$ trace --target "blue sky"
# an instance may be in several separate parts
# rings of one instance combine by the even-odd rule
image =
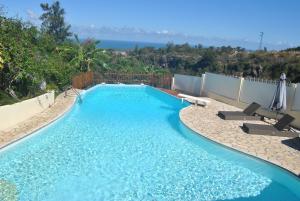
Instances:
[[[72,25],[73,31],[77,33],[82,37],[93,37],[101,39],[130,40],[157,42],[164,42],[173,41],[177,43],[189,42],[190,43],[201,43],[205,45],[239,45],[251,49],[258,48],[259,32],[264,31],[264,45],[270,49],[280,49],[292,46],[300,46],[300,0],[104,0],[61,0],[62,7],[66,9],[66,21]],[[50,1],[30,0],[31,1],[18,0],[0,0],[0,4],[4,5],[8,15],[13,16],[17,15],[25,20],[29,20],[36,24],[40,24],[37,18],[41,13],[39,5],[42,2],[54,2]]]

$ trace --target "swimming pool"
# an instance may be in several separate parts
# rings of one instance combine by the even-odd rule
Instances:
[[[70,111],[60,119],[27,138],[4,149],[0,153],[0,197],[10,196],[16,192],[18,200],[25,201],[37,200],[42,201],[59,201],[66,200],[70,201],[123,200],[160,200],[164,201],[175,200],[202,200],[206,201],[225,200],[248,201],[248,200],[293,201],[300,200],[300,180],[282,169],[259,160],[225,148],[202,137],[188,129],[180,121],[178,112],[189,104],[178,99],[149,86],[125,85],[98,85],[85,92],[82,103],[76,103]]]

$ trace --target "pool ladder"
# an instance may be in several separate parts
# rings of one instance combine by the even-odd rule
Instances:
[[[66,88],[64,92],[65,94],[65,98],[67,95],[67,91],[71,89],[75,94],[78,98],[79,99],[79,103],[83,103],[81,102],[83,101],[81,95],[76,89],[71,86],[70,86]]]
[[[75,88],[71,87],[71,88],[75,94],[76,94],[79,99],[79,103],[83,103],[81,102],[83,101],[81,95]]]

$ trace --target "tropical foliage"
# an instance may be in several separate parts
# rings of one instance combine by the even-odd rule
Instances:
[[[160,74],[161,73],[179,73],[199,75],[207,71],[228,74],[233,74],[243,76],[249,76],[270,79],[277,79],[281,71],[286,72],[289,79],[294,82],[300,82],[300,48],[292,48],[285,51],[276,52],[258,51],[248,51],[239,47],[216,47],[190,46],[189,44],[177,45],[170,43],[164,48],[155,49],[150,47],[140,48],[136,47],[132,50],[124,51],[106,50],[98,48],[101,41],[91,39],[81,40],[70,32],[70,26],[64,20],[65,11],[60,6],[58,0],[51,5],[46,3],[40,5],[43,12],[40,18],[42,22],[40,28],[20,19],[7,17],[0,7],[0,105],[12,103],[22,99],[41,94],[40,83],[47,82],[47,89],[53,89],[60,91],[70,84],[72,76],[80,72],[92,71],[105,72],[127,72]]]
[[[156,66],[167,69],[174,73],[178,73],[200,75],[205,72],[212,72],[235,75],[247,77],[247,76],[268,79],[278,79],[281,72],[286,72],[288,79],[292,82],[300,82],[300,48],[289,49],[285,51],[276,52],[274,51],[248,51],[240,47],[234,48],[229,46],[227,47],[211,47],[205,48],[201,45],[191,46],[187,44],[177,45],[170,43],[164,48],[159,49],[149,48],[136,49],[128,54],[134,59],[136,59],[147,65]]]
[[[0,11],[0,99],[0,104],[11,103],[26,98],[32,97],[41,93],[40,84],[46,81],[47,85],[47,89],[53,89],[60,91],[70,84],[72,76],[80,72],[84,72],[92,70],[102,72],[147,72],[151,73],[165,71],[155,67],[146,65],[136,59],[121,56],[113,51],[105,51],[96,47],[101,42],[92,39],[80,40],[77,35],[72,36],[70,29],[70,25],[66,24],[64,19],[65,11],[60,6],[59,2],[57,1],[50,5],[46,3],[40,5],[43,12],[40,18],[42,22],[41,27],[37,27],[20,19],[6,17],[4,12]],[[13,97],[12,101],[7,97]]]
[[[2,14],[0,17],[0,89],[2,94],[6,93],[17,99],[25,97],[31,97],[40,93],[39,84],[43,81],[47,81],[49,87],[57,88],[58,89],[69,83],[71,74],[77,71],[69,64],[67,59],[59,55],[56,49],[61,46],[68,46],[68,44],[72,44],[72,42],[66,40],[60,45],[56,40],[56,36],[50,33],[41,31],[36,27],[19,19],[6,17]]]
[[[66,24],[64,20],[65,11],[60,6],[59,0],[50,5],[47,3],[43,3],[40,5],[42,9],[45,12],[41,15],[40,19],[42,20],[41,30],[42,32],[53,36],[55,41],[58,43],[60,43],[64,42],[67,38],[68,37],[72,35],[73,34],[69,31],[71,27],[71,26]]]

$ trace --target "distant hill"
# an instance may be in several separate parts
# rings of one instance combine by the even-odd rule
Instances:
[[[166,47],[166,44],[160,43],[143,42],[139,41],[128,41],[110,40],[100,40],[100,42],[98,46],[96,47],[106,49],[124,50],[130,50],[136,48],[136,47],[141,48],[149,47],[158,48],[162,48]]]
[[[299,51],[300,53],[300,45],[299,47],[291,48],[289,48],[285,50],[282,50],[287,52],[290,51]]]

